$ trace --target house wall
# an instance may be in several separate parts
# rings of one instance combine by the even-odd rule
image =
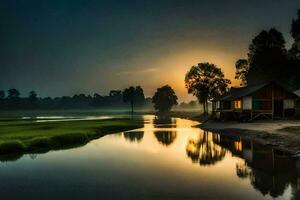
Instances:
[[[255,98],[253,99],[272,99],[273,94],[275,100],[280,100],[293,98],[287,91],[275,85],[274,86],[274,94],[272,93],[273,85],[268,85],[254,93],[253,97]]]
[[[244,111],[245,110],[251,110],[252,108],[252,96],[245,96],[247,97],[243,97],[243,102],[242,100],[243,103],[243,107],[242,105]]]
[[[223,101],[222,104],[222,108],[220,109],[226,110],[227,109],[231,109],[232,108],[231,101]]]
[[[253,94],[253,109],[256,110],[272,110],[272,97],[274,97],[274,100],[277,101],[283,101],[283,105],[284,109],[292,109],[296,106],[294,106],[294,101],[292,100],[293,96],[288,92],[280,87],[279,87],[275,85],[269,85],[257,91]]]
[[[293,99],[285,99],[284,102],[284,109],[291,109],[295,108],[295,103]]]

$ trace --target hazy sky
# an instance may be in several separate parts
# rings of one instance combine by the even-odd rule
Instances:
[[[221,67],[227,78],[234,78],[234,64],[237,59],[246,56],[247,48],[251,40],[260,30],[274,27],[282,31],[289,46],[291,42],[289,32],[291,21],[300,7],[300,0],[253,0],[249,1],[237,0],[177,1],[173,0],[131,1],[69,0],[0,0],[0,89],[17,88],[25,95],[31,90],[35,90],[42,96],[51,96],[72,95],[76,93],[92,93],[97,92],[103,95],[112,89],[122,89],[131,85],[140,85],[144,88],[146,96],[152,96],[157,87],[168,84],[173,87],[182,101],[190,99],[184,86],[184,77],[186,72],[191,66],[201,62],[212,62]]]

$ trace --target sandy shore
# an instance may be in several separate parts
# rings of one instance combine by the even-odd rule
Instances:
[[[247,137],[247,138],[256,140],[266,145],[271,145],[276,148],[284,150],[294,154],[300,153],[300,120],[278,120],[273,121],[262,121],[249,123],[227,122],[215,122],[211,121],[203,123],[198,126],[203,129],[208,131],[217,132],[221,134],[227,134],[238,135],[242,137]]]

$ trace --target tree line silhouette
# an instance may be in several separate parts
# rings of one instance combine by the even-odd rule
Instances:
[[[197,101],[191,101],[187,103],[183,102],[178,106],[177,97],[171,86],[166,85],[158,88],[153,97],[145,97],[143,89],[140,85],[135,87],[131,86],[122,90],[111,90],[107,96],[103,96],[95,92],[93,96],[84,94],[76,94],[72,96],[65,96],[52,98],[50,97],[38,97],[37,93],[34,91],[29,92],[27,97],[21,96],[21,93],[16,89],[10,89],[5,92],[4,90],[0,90],[0,110],[36,109],[74,109],[97,108],[127,109],[131,107],[131,113],[133,113],[135,108],[141,109],[145,108],[149,109],[153,108],[163,113],[170,111],[173,106],[177,106],[178,109],[197,109]]]
[[[125,94],[126,88],[124,91],[118,90],[111,90],[107,96],[103,96],[97,93],[96,92],[93,96],[84,94],[76,94],[73,96],[65,96],[52,98],[50,97],[44,97],[46,98],[39,97],[35,91],[30,92],[27,97],[21,97],[20,92],[16,89],[10,89],[6,92],[0,89],[0,109],[3,110],[29,109],[72,109],[95,108],[113,108],[128,107],[128,103]],[[134,91],[132,96],[130,102],[138,107],[142,107],[151,104],[151,98],[145,98],[143,90],[140,86],[136,86],[137,90]]]

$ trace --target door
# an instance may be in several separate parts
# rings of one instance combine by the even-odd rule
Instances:
[[[281,117],[279,118],[283,117],[283,100],[274,100],[274,117]]]

